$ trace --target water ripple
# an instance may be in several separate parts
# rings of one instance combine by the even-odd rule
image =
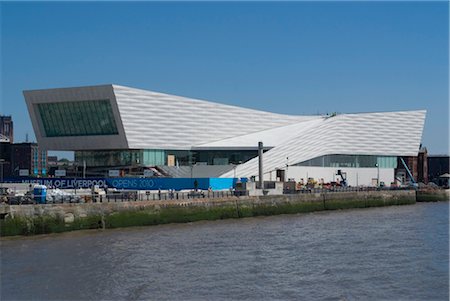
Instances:
[[[239,219],[101,231],[89,231],[15,239],[2,239],[1,300],[254,300],[449,300],[448,202],[391,207]]]

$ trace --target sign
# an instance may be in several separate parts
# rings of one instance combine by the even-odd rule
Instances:
[[[152,170],[146,170],[148,169],[144,170],[144,177],[153,177],[154,173]]]
[[[66,170],[62,169],[64,170],[55,170],[55,176],[58,177],[65,177],[66,175]]]
[[[119,177],[120,175],[120,170],[109,170],[108,175],[109,173],[109,177]]]
[[[230,178],[22,178],[17,177],[4,179],[4,183],[21,183],[38,184],[60,189],[89,188],[96,186],[100,188],[105,188],[106,186],[110,188],[134,190],[156,190],[160,189],[164,190],[171,189],[179,190],[186,189],[193,189],[196,180],[199,189],[207,190],[210,186],[213,190],[228,189],[234,186],[236,179]],[[241,178],[241,181],[245,182],[245,178]]]
[[[85,178],[87,179],[81,178],[20,178],[7,178],[3,181],[6,183],[23,183],[38,184],[61,189],[86,188],[90,188],[95,185],[97,185],[101,188],[105,188],[106,180],[105,178]]]
[[[173,155],[168,155],[167,158],[167,166],[175,166],[175,156]]]
[[[29,176],[29,170],[27,169],[20,169],[19,172],[19,176]]]

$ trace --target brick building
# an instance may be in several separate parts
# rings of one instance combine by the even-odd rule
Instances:
[[[428,174],[428,155],[426,147],[421,147],[419,151],[418,156],[408,156],[402,157],[413,177],[416,183],[421,183],[428,184],[429,179]],[[404,183],[410,183],[410,178],[402,162],[400,156],[398,159],[396,173],[396,178],[399,182]]]
[[[2,160],[3,178],[8,177],[16,177],[21,175],[40,176],[47,176],[48,170],[47,151],[43,150],[40,150],[37,143],[22,143],[12,144],[8,142],[2,142],[0,145],[0,159]]]
[[[11,145],[11,158],[12,176],[18,176],[20,170],[28,170],[29,175],[36,176],[47,176],[47,151],[40,150],[37,143],[19,143]]]
[[[13,124],[12,117],[10,116],[0,116],[0,136],[2,136],[7,139],[11,143],[13,143]]]

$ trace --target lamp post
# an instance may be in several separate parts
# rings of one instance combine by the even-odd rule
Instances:
[[[74,189],[74,193],[76,196],[77,192],[77,187],[78,181],[77,183],[78,173],[78,163],[76,160],[74,163],[75,174]]]
[[[0,172],[1,176],[0,176],[1,178],[0,183],[3,183],[3,165],[5,162],[5,160],[4,159],[0,159]]]
[[[287,181],[285,180],[289,181],[288,173],[289,163],[289,157],[286,157],[286,173],[284,181]]]
[[[380,184],[379,177],[379,165],[377,162],[375,165],[377,168],[377,187],[379,187],[379,182]]]

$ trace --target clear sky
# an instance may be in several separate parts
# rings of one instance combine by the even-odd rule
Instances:
[[[34,140],[34,134],[22,94],[24,90],[112,83],[286,114],[305,114],[386,111],[424,109],[428,110],[423,142],[431,154],[448,153],[449,137],[448,126],[449,112],[448,97],[449,5],[447,1],[435,2],[285,2],[281,3],[253,2],[183,2],[134,2],[130,3],[72,2],[47,3],[1,2],[1,43],[2,81],[0,113],[12,115],[15,123],[15,141],[24,141],[26,132]]]

